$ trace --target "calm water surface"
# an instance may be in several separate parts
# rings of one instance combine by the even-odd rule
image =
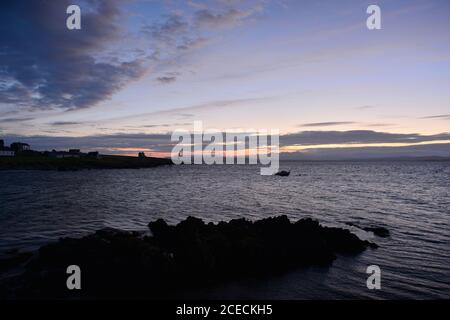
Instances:
[[[284,214],[294,220],[306,217],[317,218],[322,224],[349,228],[363,238],[376,242],[381,247],[376,250],[369,250],[355,257],[339,257],[330,268],[308,268],[266,280],[237,282],[195,294],[199,297],[229,298],[292,299],[327,298],[450,298],[450,162],[285,162],[281,167],[293,170],[288,178],[261,176],[257,166],[173,166],[136,170],[98,170],[71,172],[16,171],[0,171],[0,251],[15,248],[32,249],[63,236],[80,236],[106,226],[134,230],[145,230],[149,221],[162,217],[171,223],[176,223],[190,215],[214,222],[242,217],[255,219]],[[366,289],[366,267],[373,264],[380,266],[382,271],[382,289],[377,292]],[[359,229],[347,226],[348,221],[363,226],[386,226],[391,232],[391,238],[380,238]]]

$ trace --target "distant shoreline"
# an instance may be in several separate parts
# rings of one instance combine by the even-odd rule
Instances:
[[[357,158],[351,159],[353,158],[345,159],[286,159],[280,158],[280,162],[392,162],[399,161],[412,162],[416,161],[423,162],[450,162],[450,157],[440,157],[402,157],[394,158],[396,157],[380,158]]]
[[[70,171],[74,171],[88,169],[131,169],[150,168],[165,165],[169,165],[173,164],[171,160],[164,158],[144,157],[144,158],[125,156],[103,155],[99,158],[55,158],[38,155],[34,155],[31,156],[0,157],[0,170],[47,170]]]
[[[0,157],[0,171],[5,170],[39,170],[72,171],[96,169],[132,169],[151,168],[164,165],[173,165],[172,159],[167,158],[145,157],[138,157],[115,155],[102,155],[98,158],[85,157],[75,158],[57,158],[39,155],[26,156]],[[399,158],[360,159],[330,159],[326,160],[300,159],[280,159],[281,163],[293,162],[316,163],[325,163],[334,162],[338,163],[349,162],[400,162],[450,162],[450,157],[403,157]]]

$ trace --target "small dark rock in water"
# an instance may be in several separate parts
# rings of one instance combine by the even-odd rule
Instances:
[[[288,176],[290,175],[290,171],[285,171],[283,170],[278,172],[274,175],[280,176],[284,176],[282,177]]]
[[[26,267],[26,271],[20,278],[14,292],[8,294],[20,298],[134,298],[138,297],[157,298],[174,298],[180,290],[235,279],[268,276],[300,267],[315,265],[330,266],[338,253],[356,255],[369,247],[376,248],[375,244],[361,240],[349,230],[322,226],[316,221],[311,219],[303,219],[293,223],[284,215],[252,222],[244,219],[235,219],[228,222],[212,223],[207,224],[198,218],[190,217],[174,226],[169,225],[161,219],[148,223],[153,236],[144,236],[139,233],[107,228],[79,239],[66,238],[40,248],[38,255]],[[68,266],[76,264],[80,267],[82,274],[82,290],[67,290],[66,285],[67,275],[66,270]],[[0,297],[5,296],[4,289],[0,288]]]

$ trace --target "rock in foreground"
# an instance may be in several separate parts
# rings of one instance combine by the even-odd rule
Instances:
[[[233,220],[216,224],[206,224],[200,219],[190,217],[175,226],[170,226],[162,219],[148,223],[153,236],[149,237],[135,232],[127,232],[114,229],[104,229],[80,239],[65,238],[41,248],[35,258],[27,264],[25,273],[16,280],[14,284],[2,289],[2,295],[14,298],[165,298],[176,297],[178,292],[184,289],[211,284],[232,279],[267,276],[304,266],[319,265],[329,266],[338,254],[356,254],[376,245],[360,239],[346,229],[323,227],[316,221],[309,219],[302,219],[292,224],[285,215],[253,222],[243,219]],[[77,265],[81,268],[82,278],[82,290],[68,290],[66,286],[67,275],[66,270],[69,265]]]

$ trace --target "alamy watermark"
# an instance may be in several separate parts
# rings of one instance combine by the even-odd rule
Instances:
[[[81,10],[79,6],[77,5],[71,5],[67,7],[66,12],[69,15],[66,20],[66,25],[67,29],[72,30],[80,30],[81,28]]]
[[[366,281],[366,285],[369,290],[380,290],[381,288],[381,268],[377,265],[371,265],[367,267],[366,272],[366,273],[370,275],[367,279]]]
[[[67,7],[66,12],[69,15],[66,20],[66,25],[67,29],[72,30],[81,30],[81,8],[77,5],[72,4]],[[366,12],[369,16],[366,21],[366,25],[369,30],[381,30],[381,8],[377,5],[372,4],[367,7]]]
[[[194,121],[194,131],[182,130],[175,130],[172,134],[171,141],[177,143],[172,150],[171,155],[172,161],[176,164],[246,164],[263,165],[260,169],[261,175],[272,175],[278,172],[279,168],[279,129],[261,129],[257,130],[253,129],[238,129],[222,130],[210,129],[204,130],[202,121]]]
[[[69,290],[80,290],[81,288],[81,270],[79,266],[77,265],[71,265],[67,267],[66,272],[69,275],[66,281],[66,285]]]
[[[369,5],[366,11],[368,15],[369,13],[370,15],[366,21],[366,25],[369,30],[380,30],[381,28],[381,8],[377,5]]]

